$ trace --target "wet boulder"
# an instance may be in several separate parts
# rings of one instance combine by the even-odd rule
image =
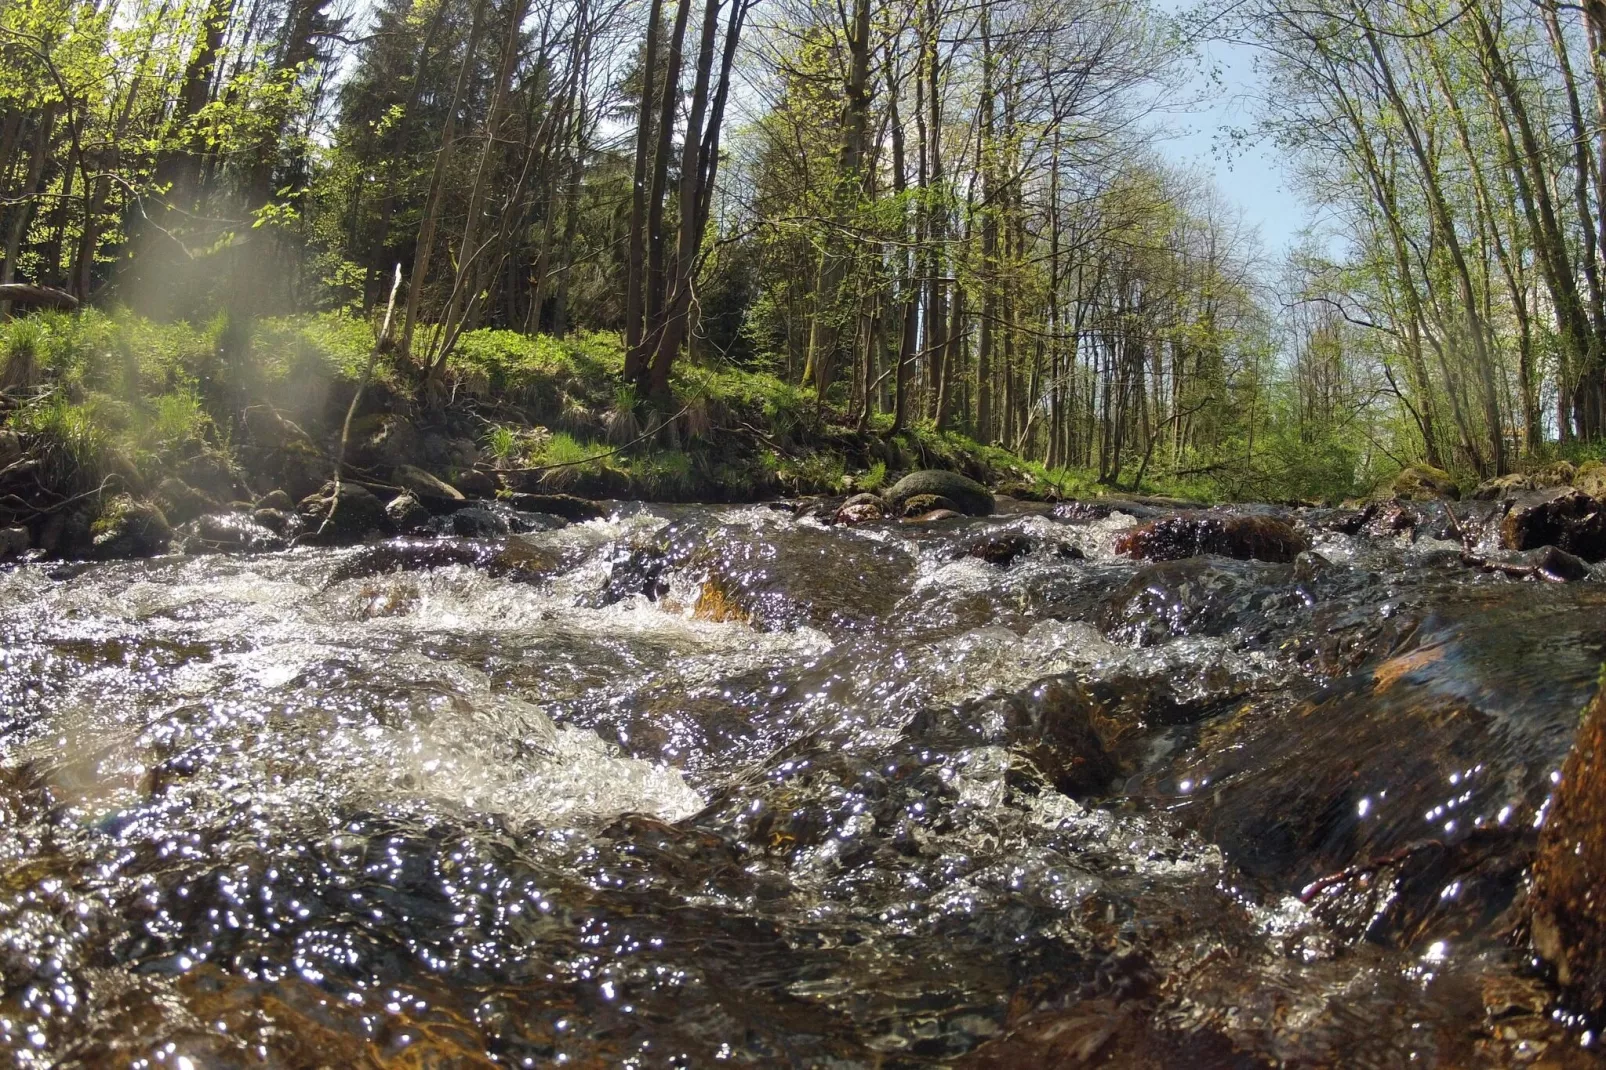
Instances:
[[[386,514],[397,531],[405,534],[419,531],[427,527],[430,519],[430,513],[412,493],[403,493],[392,499],[385,507]]]
[[[278,551],[288,547],[288,540],[279,533],[260,523],[251,515],[238,513],[205,514],[182,526],[178,534],[178,541],[186,553],[228,553],[245,554]]]
[[[1116,542],[1115,551],[1143,560],[1169,561],[1207,554],[1243,559],[1289,562],[1309,547],[1309,540],[1286,521],[1266,516],[1228,516],[1201,513],[1197,514],[1177,514],[1151,521],[1121,536]]]
[[[1098,616],[1102,632],[1116,641],[1151,647],[1185,635],[1223,635],[1242,625],[1257,625],[1257,631],[1245,637],[1257,640],[1276,626],[1262,611],[1267,604],[1285,596],[1283,586],[1293,573],[1287,566],[1210,557],[1191,557],[1142,567],[1106,598]]]
[[[508,518],[493,510],[479,506],[471,506],[454,511],[448,519],[450,534],[468,538],[497,538],[509,534],[511,526]]]
[[[964,519],[966,515],[950,508],[938,508],[926,512],[905,516],[902,521],[907,524],[922,524],[954,519]]]
[[[834,518],[836,523],[849,525],[870,522],[883,519],[883,502],[876,494],[860,493],[849,497],[838,509]]]
[[[887,491],[886,498],[902,514],[905,503],[910,499],[922,495],[934,495],[948,499],[959,511],[976,516],[990,515],[996,509],[993,495],[979,483],[960,474],[942,470],[922,470],[911,473],[900,480]]]
[[[1043,550],[1065,559],[1081,559],[1086,556],[1079,547],[1034,533],[1010,528],[991,530],[962,544],[957,548],[955,556],[975,558],[1000,567],[1008,567],[1034,551]]]
[[[417,502],[433,513],[450,513],[466,504],[466,496],[455,487],[424,470],[404,463],[393,470],[392,479]]]
[[[1444,499],[1458,499],[1460,495],[1459,488],[1453,477],[1444,470],[1425,464],[1407,466],[1397,476],[1391,486],[1391,494],[1396,499],[1410,501],[1422,501]]]
[[[595,501],[569,494],[557,493],[511,493],[502,500],[518,511],[553,515],[571,522],[582,522],[608,518],[609,512]]]
[[[1606,692],[1598,692],[1585,711],[1572,750],[1568,754],[1540,836],[1538,853],[1532,869],[1530,929],[1535,950],[1555,968],[1557,980],[1577,1004],[1574,1008],[1596,1016],[1606,1010],[1606,867]]]
[[[288,539],[293,539],[301,533],[304,527],[302,517],[296,512],[284,509],[259,507],[251,511],[250,516],[255,523],[275,534]]]
[[[1500,525],[1501,542],[1507,549],[1526,550],[1551,545],[1592,562],[1606,558],[1606,505],[1575,488],[1567,487],[1531,492],[1516,500],[1507,511]]]
[[[1596,690],[1600,645],[1606,641],[1606,593],[1591,585],[1502,584],[1466,588],[1404,618],[1361,667],[1310,695],[1290,695],[1287,703],[1249,703],[1202,724],[1198,744],[1153,778],[1144,794],[1212,841],[1248,876],[1284,893],[1301,894],[1340,932],[1382,943],[1420,944],[1488,929],[1517,898],[1538,834],[1534,826],[1551,788],[1549,773],[1567,756],[1580,708]]]
[[[307,528],[307,540],[318,544],[335,545],[354,542],[376,535],[389,534],[393,527],[383,505],[367,487],[344,480],[337,487],[332,481],[325,484],[319,492],[302,500],[298,507]]]
[[[148,557],[165,552],[171,539],[172,530],[161,509],[154,502],[121,495],[111,500],[91,526],[92,547],[91,556],[101,560],[124,558]]]
[[[1547,546],[1533,552],[1529,562],[1538,577],[1555,582],[1576,582],[1587,578],[1592,573],[1588,563],[1576,556],[1553,546]]]

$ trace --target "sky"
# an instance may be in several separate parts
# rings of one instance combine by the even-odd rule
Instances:
[[[1251,125],[1253,117],[1248,99],[1258,89],[1252,47],[1217,43],[1202,47],[1203,68],[1214,67],[1219,76],[1213,81],[1202,72],[1195,76],[1179,99],[1195,102],[1166,112],[1157,118],[1168,134],[1161,142],[1161,151],[1176,163],[1196,166],[1213,177],[1228,201],[1241,209],[1247,222],[1259,229],[1266,253],[1274,257],[1286,250],[1314,217],[1279,158],[1275,145],[1232,146],[1229,130]],[[1174,1],[1160,3],[1160,8],[1174,10],[1181,5]]]

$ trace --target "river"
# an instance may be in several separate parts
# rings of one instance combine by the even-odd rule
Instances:
[[[1598,1065],[1593,1034],[1561,1011],[1525,949],[1518,906],[1538,820],[1606,651],[1606,583],[1548,584],[1471,570],[1424,526],[1370,530],[1301,512],[1315,549],[1289,565],[1204,556],[1156,565],[1112,550],[1135,517],[1117,508],[838,528],[774,507],[620,506],[610,518],[492,541],[401,541],[351,548],[14,567],[0,577],[0,1050],[13,1065],[109,1067],[362,1066],[1166,1067]]]

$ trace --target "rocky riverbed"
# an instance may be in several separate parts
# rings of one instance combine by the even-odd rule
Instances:
[[[733,507],[593,503],[561,496],[480,498],[423,472],[391,490],[355,481],[159,524],[131,498],[116,554],[92,531],[84,561],[35,556],[0,573],[0,1048],[14,1065],[1145,1066],[1149,1067],[1597,1065],[1576,913],[1544,913],[1537,956],[1530,879],[1537,856],[1558,902],[1568,901],[1568,834],[1544,822],[1606,652],[1606,591],[1586,540],[1520,547],[1518,508],[1587,533],[1589,508],[1555,487],[1483,502],[1391,501],[1354,509],[1189,509],[1167,502],[1027,503],[935,480],[882,495]]]

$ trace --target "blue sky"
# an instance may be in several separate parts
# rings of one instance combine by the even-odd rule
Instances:
[[[1202,69],[1214,67],[1219,77],[1213,81],[1201,72],[1193,77],[1183,98],[1197,103],[1160,115],[1161,125],[1170,131],[1159,147],[1174,162],[1195,166],[1212,175],[1229,202],[1241,208],[1247,221],[1259,229],[1266,252],[1275,257],[1288,247],[1313,217],[1280,160],[1275,145],[1234,146],[1228,131],[1252,125],[1250,100],[1258,86],[1250,47],[1217,43],[1201,46]],[[1182,6],[1174,0],[1158,0],[1161,10],[1173,11]]]

